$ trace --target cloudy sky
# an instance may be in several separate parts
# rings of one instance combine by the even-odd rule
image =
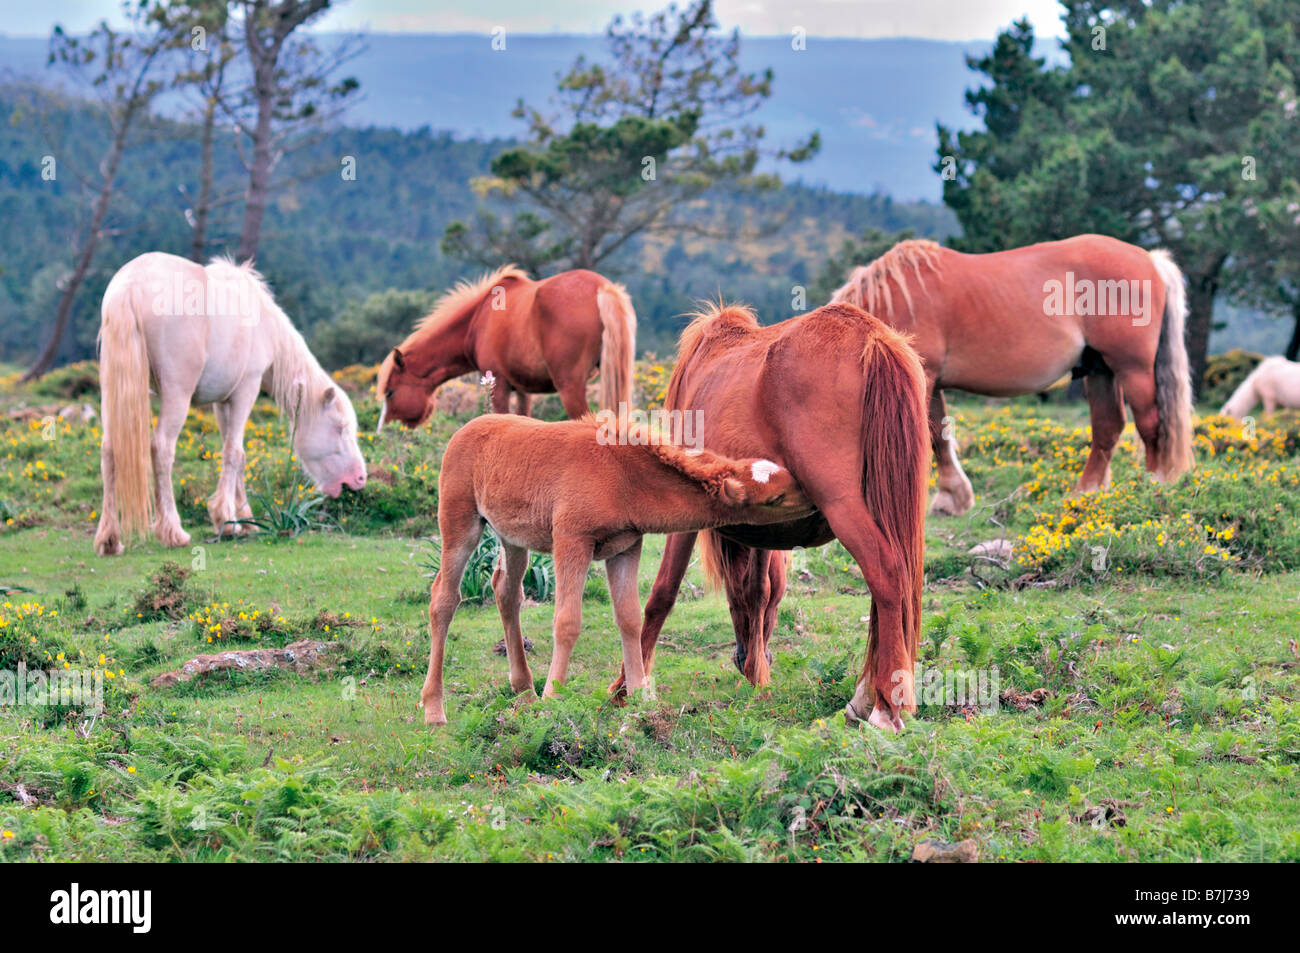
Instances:
[[[1027,14],[1040,37],[1060,35],[1059,8],[1054,0],[716,0],[715,6],[720,23],[752,35],[788,34],[799,26],[812,36],[869,37],[921,37],[946,40],[989,39],[1013,20]],[[582,33],[600,32],[614,14],[637,9],[653,10],[665,4],[655,1],[638,3],[634,0],[347,0],[323,19],[321,29],[362,29],[397,32],[488,32],[495,26],[504,26],[508,31]],[[106,15],[114,19],[119,7],[117,0],[46,0],[38,4],[0,0],[0,34],[46,36],[56,21],[71,31],[82,32]]]

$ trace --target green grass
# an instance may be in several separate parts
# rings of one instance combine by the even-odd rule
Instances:
[[[426,729],[418,705],[427,649],[427,532],[439,452],[455,421],[366,441],[372,471],[398,465],[392,485],[327,508],[340,530],[221,543],[207,540],[200,507],[185,516],[199,554],[138,543],[117,559],[98,559],[90,548],[98,481],[93,433],[72,427],[37,446],[22,426],[6,432],[0,496],[15,500],[18,515],[0,538],[0,584],[16,586],[0,637],[1,668],[49,656],[114,671],[105,714],[90,725],[77,710],[0,707],[0,836],[3,860],[907,860],[917,841],[975,838],[983,860],[1299,860],[1300,670],[1294,646],[1300,587],[1285,494],[1265,485],[1241,494],[1220,449],[1185,488],[1160,497],[1159,523],[1173,533],[1189,505],[1236,559],[1204,564],[1159,555],[1164,547],[1133,529],[1131,561],[1080,571],[1074,561],[1095,537],[1066,526],[1067,543],[1046,560],[1018,545],[1030,564],[995,566],[966,555],[973,543],[1059,525],[1062,485],[1076,466],[1080,408],[1016,402],[1009,412],[969,400],[956,409],[970,435],[965,460],[981,506],[967,517],[931,520],[923,662],[938,670],[996,669],[1007,698],[1046,688],[1042,704],[1002,703],[990,712],[925,704],[899,738],[844,725],[840,714],[861,665],[869,600],[840,547],[802,554],[778,623],[771,688],[755,692],[731,666],[732,628],[724,600],[703,593],[695,566],[656,653],[656,695],[615,708],[604,691],[618,667],[618,636],[595,568],[568,689],[560,699],[524,704],[510,695],[505,659],[490,652],[502,633],[495,607],[466,602],[453,625],[447,658],[448,727]],[[282,644],[305,636],[341,643],[329,669],[312,676],[255,673],[155,689],[149,681],[201,652]],[[1150,518],[1157,501],[1128,455],[1120,454],[1114,495],[1096,504],[1117,529]],[[523,630],[537,645],[530,663],[540,688],[550,653],[551,603],[524,607]],[[148,613],[164,562],[191,569],[179,585],[181,611]],[[179,467],[205,496],[217,475],[204,430]],[[261,422],[261,467],[285,467],[273,422]],[[1291,478],[1295,449],[1249,451]],[[643,596],[657,568],[662,538],[649,538],[641,572]],[[24,475],[39,460],[50,479]]]

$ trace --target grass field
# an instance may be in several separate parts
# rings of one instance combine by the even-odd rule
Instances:
[[[70,706],[0,706],[0,858],[7,860],[860,860],[907,860],[919,842],[975,840],[981,860],[1300,860],[1295,804],[1300,790],[1300,419],[1280,414],[1249,430],[1217,417],[1198,425],[1198,471],[1177,487],[1155,487],[1139,471],[1130,433],[1111,490],[1075,501],[1065,496],[1086,449],[1086,410],[1079,405],[966,399],[955,404],[957,433],[979,502],[969,516],[930,520],[922,659],[927,672],[996,674],[994,701],[924,704],[901,737],[845,726],[840,713],[861,665],[869,602],[856,569],[839,546],[799,554],[774,641],[773,685],[755,692],[731,666],[731,622],[723,599],[703,593],[696,568],[659,644],[655,695],[613,707],[604,690],[618,666],[618,643],[598,567],[593,569],[568,691],[561,699],[525,704],[510,695],[494,606],[465,603],[451,631],[447,728],[426,729],[417,707],[427,651],[426,612],[439,451],[461,419],[440,417],[419,433],[391,431],[363,442],[374,478],[364,493],[306,512],[307,532],[220,543],[206,538],[204,502],[218,475],[211,416],[194,412],[178,453],[177,491],[196,552],[139,543],[118,559],[98,559],[90,549],[99,498],[97,431],[92,424],[13,420],[0,437],[0,584],[11,588],[0,609],[0,669],[71,666],[105,672],[105,712],[95,719]],[[272,669],[153,688],[152,679],[203,652],[282,646],[303,637],[339,643],[325,668],[302,675]],[[284,521],[297,483],[278,418],[263,410],[250,434],[248,482],[257,516]],[[549,658],[550,602],[523,610],[539,685]],[[3,409],[69,402],[56,380],[45,391],[4,393]],[[663,539],[649,538],[641,572],[643,596],[657,567]],[[1005,538],[1011,558],[971,556],[974,544]],[[377,410],[358,401],[364,432]],[[182,573],[158,575],[173,560]]]

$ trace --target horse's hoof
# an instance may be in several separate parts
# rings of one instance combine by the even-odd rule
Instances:
[[[887,733],[901,733],[905,727],[901,717],[892,714],[886,709],[876,706],[867,720],[870,725]]]
[[[433,711],[426,709],[424,717],[425,724],[429,726],[436,727],[444,726],[448,723],[444,713]]]
[[[120,555],[124,552],[125,548],[123,544],[120,540],[109,540],[96,545],[96,551],[99,556],[113,556]]]
[[[854,706],[851,699],[845,706],[844,710],[846,725],[852,727],[865,720],[869,725],[888,733],[900,733],[904,728],[904,723],[899,716],[890,714],[887,709],[876,706],[868,716],[864,719]]]
[[[973,505],[973,499],[966,501],[958,501],[949,491],[938,491],[932,500],[929,509],[929,515],[959,516],[969,511]]]

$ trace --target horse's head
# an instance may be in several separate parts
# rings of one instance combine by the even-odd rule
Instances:
[[[427,376],[421,376],[410,366],[399,348],[394,348],[382,364],[377,380],[377,390],[382,402],[378,429],[382,429],[385,422],[395,420],[412,429],[421,425],[431,414],[433,407],[433,391],[435,386]]]
[[[725,504],[738,510],[738,522],[761,524],[786,522],[808,514],[815,508],[788,470],[769,460],[754,459],[738,461],[735,472],[720,482],[719,497]]]
[[[294,438],[294,449],[305,470],[325,495],[337,499],[345,486],[354,490],[363,489],[367,478],[366,466],[357,442],[357,420],[352,404],[344,392],[326,379],[305,387],[297,413]]]

